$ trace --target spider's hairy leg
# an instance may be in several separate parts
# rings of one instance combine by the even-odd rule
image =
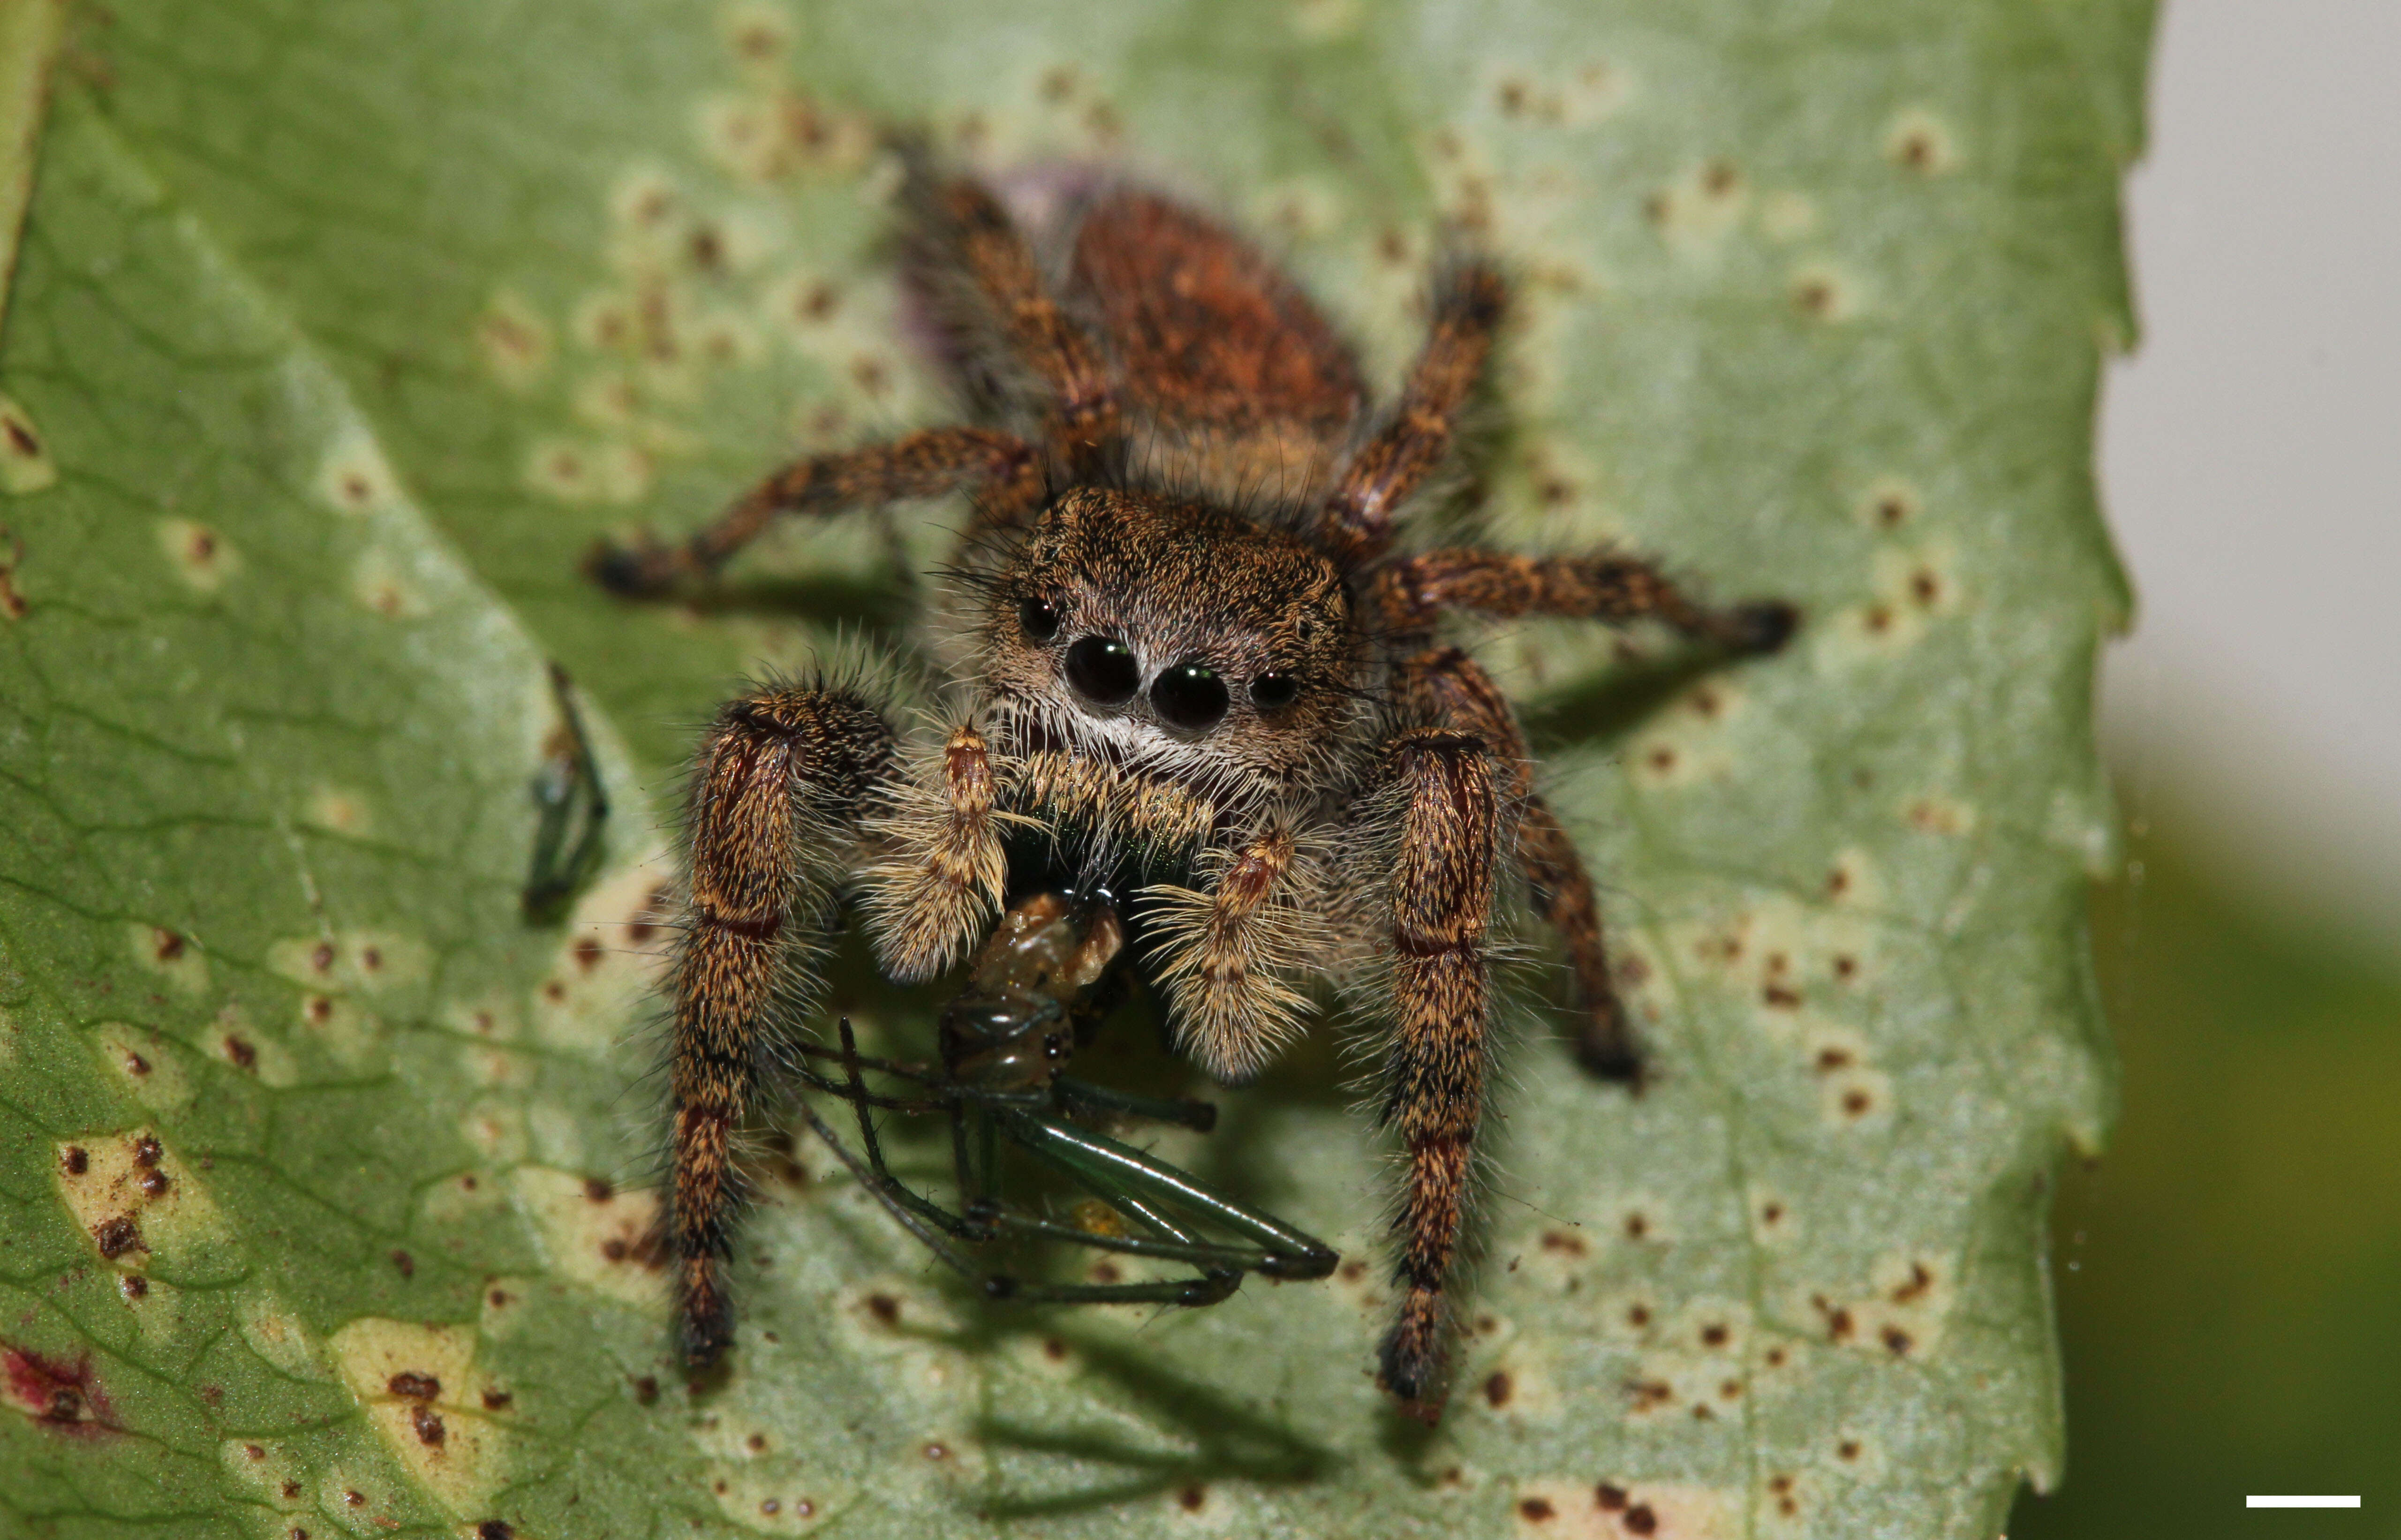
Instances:
[[[899,787],[893,799],[895,810],[874,821],[871,835],[881,845],[880,858],[869,873],[863,905],[871,937],[885,972],[899,982],[912,983],[934,978],[965,956],[987,917],[1000,911],[1008,868],[1000,827],[1008,817],[998,808],[995,767],[986,737],[972,725],[961,724],[951,730],[934,763]]]
[[[1573,981],[1571,1006],[1578,1020],[1576,1052],[1581,1064],[1602,1078],[1637,1082],[1641,1070],[1639,1051],[1612,982],[1593,887],[1576,847],[1550,808],[1533,790],[1530,755],[1506,699],[1491,677],[1461,649],[1428,649],[1406,660],[1396,673],[1396,690],[1405,708],[1418,718],[1479,735],[1497,756],[1510,801],[1517,810],[1516,859],[1527,879],[1534,907],[1566,944]]]
[[[796,461],[761,481],[717,519],[676,544],[658,544],[645,536],[626,547],[601,542],[584,558],[585,572],[611,592],[633,598],[664,593],[686,577],[707,578],[753,540],[780,514],[828,514],[968,488],[980,490],[979,523],[1015,523],[1038,502],[1045,485],[1036,447],[1010,433],[969,426],[924,430],[886,443]]]
[[[1402,799],[1390,882],[1390,946],[1395,1018],[1388,1054],[1383,1120],[1398,1130],[1406,1161],[1395,1228],[1395,1281],[1402,1293],[1398,1314],[1380,1347],[1381,1382],[1415,1414],[1431,1423],[1439,1414],[1447,1328],[1444,1286],[1461,1238],[1472,1192],[1474,1145],[1484,1103],[1490,1033],[1491,995],[1489,936],[1502,817],[1491,754],[1478,736],[1418,727],[1399,734],[1384,750],[1380,768],[1387,793]]]
[[[1481,262],[1468,260],[1437,282],[1428,337],[1415,362],[1392,419],[1358,450],[1338,478],[1317,517],[1316,536],[1320,543],[1347,560],[1365,562],[1382,555],[1391,543],[1396,509],[1440,466],[1451,448],[1461,418],[1483,374],[1506,305],[1506,288],[1497,270]]]
[[[1168,992],[1176,1046],[1222,1083],[1242,1083],[1256,1075],[1281,1043],[1298,1032],[1307,1003],[1290,978],[1321,940],[1293,889],[1302,854],[1297,837],[1289,828],[1274,827],[1206,867],[1215,880],[1205,892],[1155,887],[1151,895],[1163,910],[1164,964],[1157,977]]]
[[[671,967],[671,1196],[666,1234],[673,1251],[680,1346],[687,1362],[700,1367],[717,1359],[731,1340],[732,1316],[722,1272],[742,1195],[733,1165],[732,1135],[754,1090],[778,997],[790,992],[842,865],[858,843],[861,809],[897,774],[895,738],[879,709],[856,689],[771,689],[734,701],[721,710],[698,756],[688,811],[689,873],[680,936]]]
[[[1120,438],[1119,403],[1104,356],[1089,335],[1068,316],[1046,286],[1029,244],[992,192],[971,177],[940,177],[921,156],[912,156],[908,197],[917,214],[920,266],[964,281],[996,326],[1014,362],[1034,376],[1045,396],[1053,453],[1080,476],[1098,467]]]
[[[1722,609],[1697,604],[1647,560],[1618,555],[1541,557],[1448,548],[1396,561],[1378,571],[1369,602],[1385,629],[1401,634],[1428,634],[1443,611],[1463,611],[1497,617],[1551,615],[1619,622],[1653,617],[1695,638],[1741,653],[1775,653],[1789,638],[1800,618],[1792,606],[1778,600],[1753,601]]]
[[[1566,944],[1573,983],[1571,1004],[1579,1024],[1574,1051],[1581,1065],[1599,1078],[1639,1084],[1642,1074],[1641,1052],[1612,980],[1599,914],[1590,880],[1574,844],[1551,809],[1538,797],[1529,796],[1520,812],[1517,851],[1535,907]]]

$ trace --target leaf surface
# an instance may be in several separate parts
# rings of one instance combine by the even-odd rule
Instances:
[[[801,1533],[1993,1534],[2021,1478],[2059,1472],[2057,1368],[2041,1255],[2047,1175],[2063,1141],[2097,1146],[2111,1102],[2082,903],[2114,841],[2088,726],[2093,650],[2126,605],[2090,486],[2092,411],[2101,348],[2127,336],[2116,181],[2136,135],[2144,3],[1708,5],[814,7],[124,0],[69,39],[0,350],[0,395],[27,431],[0,464],[0,1091],[9,1113],[0,1153],[0,1527],[36,1535],[366,1533]],[[1368,1378],[1386,1291],[1377,1266],[1185,1314],[986,1313],[953,1287],[812,1148],[767,1162],[738,1272],[747,1328],[729,1380],[688,1394],[639,1238],[652,1210],[644,957],[675,777],[696,723],[746,670],[799,665],[844,626],[887,636],[910,612],[874,519],[786,532],[704,608],[616,606],[575,576],[576,554],[616,527],[686,528],[784,455],[948,417],[938,376],[908,341],[888,265],[883,123],[918,123],[981,165],[1127,164],[1260,228],[1392,380],[1443,221],[1474,229],[1521,278],[1489,508],[1495,541],[1532,550],[1626,542],[1724,595],[1785,594],[1810,617],[1787,654],[1706,676],[1565,624],[1497,628],[1475,640],[1527,707],[1560,807],[1585,844],[1660,1071],[1639,1100],[1579,1077],[1538,1005],[1520,1011],[1454,1409],[1434,1435],[1396,1421]],[[1169,1155],[1365,1259],[1377,1256],[1379,1148],[1323,1035]],[[515,904],[536,814],[528,785],[555,725],[542,658],[574,671],[620,807],[608,867],[565,928],[529,927]],[[840,997],[895,1042],[921,1041],[926,1001],[854,979]],[[894,521],[917,568],[940,559],[954,506]],[[1113,1048],[1130,1076],[1167,1074],[1138,1042]]]

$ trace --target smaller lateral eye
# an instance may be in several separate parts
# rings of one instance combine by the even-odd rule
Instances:
[[[1289,705],[1297,698],[1299,685],[1297,676],[1286,672],[1271,671],[1256,676],[1250,684],[1249,693],[1254,705],[1264,710],[1274,710]]]
[[[1018,609],[1018,618],[1022,628],[1028,637],[1038,641],[1047,641],[1056,635],[1062,624],[1056,606],[1047,598],[1035,597],[1021,600]]]

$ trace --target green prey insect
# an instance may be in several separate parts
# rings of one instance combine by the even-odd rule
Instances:
[[[1041,891],[1012,905],[978,955],[967,987],[944,1010],[939,1024],[940,1069],[861,1055],[847,1016],[839,1022],[840,1047],[801,1044],[802,1079],[855,1108],[861,1149],[855,1152],[812,1107],[801,1107],[811,1127],[869,1191],[941,1262],[980,1285],[989,1299],[1048,1304],[1154,1302],[1200,1307],[1228,1299],[1248,1273],[1296,1281],[1325,1278],[1340,1259],[1331,1247],[1279,1219],[1234,1202],[1163,1161],[1081,1124],[1077,1119],[1134,1120],[1209,1131],[1216,1115],[1210,1103],[1128,1095],[1064,1074],[1068,1063],[1122,996],[1125,928],[1107,902]],[[1043,1283],[986,1270],[962,1249],[1008,1237],[1045,1240],[1190,1266],[1192,1275],[1172,1279],[1082,1284]],[[948,1119],[961,1209],[948,1210],[908,1188],[888,1168],[872,1116],[878,1109]],[[1022,1150],[1106,1209],[1100,1223],[1068,1224],[1021,1211],[1003,1202],[1001,1185],[1003,1144]],[[864,1078],[869,1071],[912,1087],[905,1095],[872,1092]]]
[[[536,923],[547,924],[563,917],[574,898],[600,864],[610,807],[593,749],[572,695],[571,682],[564,667],[553,661],[548,666],[548,679],[559,719],[545,746],[543,762],[532,779],[531,790],[537,811],[534,848],[520,900],[526,916]]]

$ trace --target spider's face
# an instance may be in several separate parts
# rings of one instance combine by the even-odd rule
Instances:
[[[1041,516],[1011,568],[993,588],[984,623],[985,677],[996,694],[1120,751],[1189,765],[1203,760],[1237,769],[1287,776],[1322,755],[1350,722],[1363,643],[1345,586],[1330,560],[1293,535],[1213,510],[1148,494],[1078,488]]]

